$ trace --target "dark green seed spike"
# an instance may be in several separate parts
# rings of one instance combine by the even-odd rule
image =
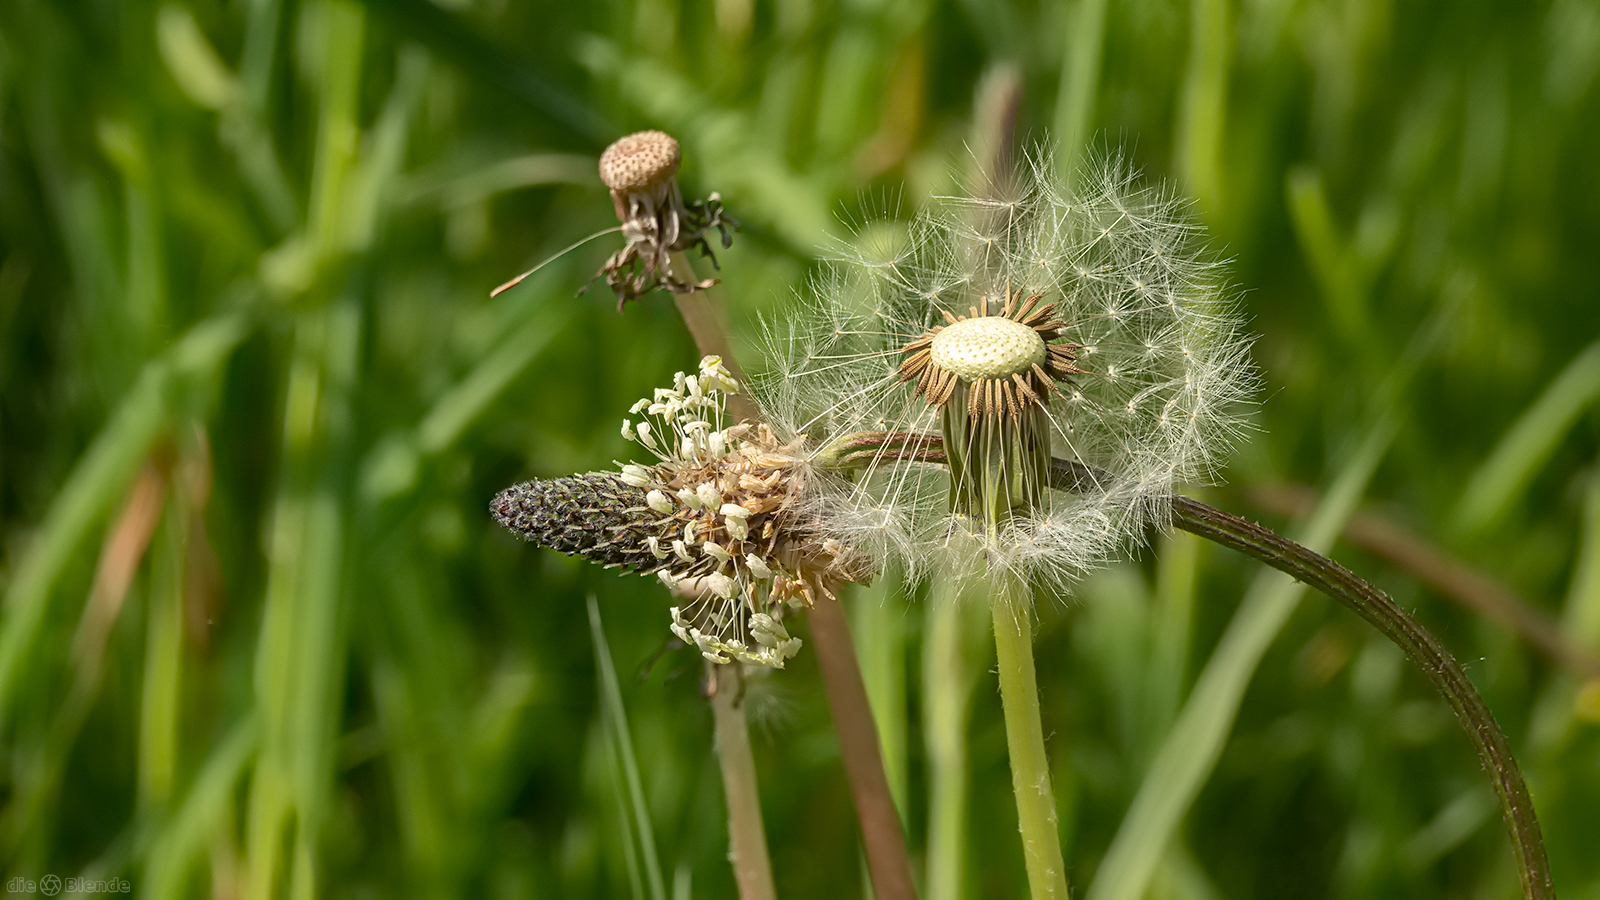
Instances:
[[[623,481],[620,475],[602,472],[578,476],[524,482],[500,492],[490,506],[495,519],[513,533],[536,544],[593,561],[607,567],[615,566],[646,573],[670,567],[674,557],[659,561],[652,555],[646,542],[647,536],[665,537],[657,523],[662,518],[646,507],[646,492]]]

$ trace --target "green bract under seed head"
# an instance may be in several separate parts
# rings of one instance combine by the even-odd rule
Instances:
[[[1034,329],[1006,317],[988,316],[960,321],[943,329],[931,342],[931,362],[969,382],[984,378],[1001,378],[1030,371],[1033,366],[1044,363],[1047,355],[1045,342]]]

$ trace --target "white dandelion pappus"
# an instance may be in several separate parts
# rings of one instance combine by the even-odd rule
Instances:
[[[1037,155],[1021,187],[1001,199],[946,198],[911,222],[894,251],[879,258],[849,247],[817,281],[801,312],[782,330],[768,326],[774,369],[756,385],[759,400],[781,435],[806,435],[822,465],[849,458],[864,465],[859,478],[824,480],[808,494],[809,514],[846,544],[924,575],[955,544],[982,550],[988,561],[1037,583],[1062,587],[1141,540],[1148,526],[1166,524],[1173,485],[1209,479],[1238,430],[1257,380],[1217,263],[1204,250],[1202,230],[1166,190],[1144,186],[1120,157],[1101,162],[1069,193],[1053,175],[1049,160]],[[1050,456],[1074,464],[1070,490],[1050,482]],[[987,469],[993,486],[975,489],[962,468]]]

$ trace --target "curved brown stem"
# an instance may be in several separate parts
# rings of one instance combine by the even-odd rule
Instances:
[[[1555,897],[1546,851],[1533,803],[1504,733],[1468,676],[1446,647],[1389,596],[1339,564],[1265,528],[1176,493],[1170,498],[1174,526],[1231,548],[1290,575],[1346,605],[1400,646],[1446,699],[1473,744],[1500,800],[1525,898],[1539,900]],[[1057,460],[1057,469],[1069,465]]]

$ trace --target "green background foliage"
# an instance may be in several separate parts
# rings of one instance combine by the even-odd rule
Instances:
[[[1362,0],[1074,0],[719,0],[600,2],[265,0],[151,2],[6,0],[0,27],[0,873],[125,878],[141,896],[645,896],[624,778],[605,725],[584,597],[599,597],[667,890],[675,896],[733,896],[711,727],[694,653],[669,643],[663,589],[520,544],[488,520],[488,498],[514,481],[601,468],[629,453],[616,428],[629,403],[697,361],[686,331],[662,296],[617,311],[603,290],[574,297],[619,239],[583,245],[493,301],[489,288],[615,220],[592,166],[601,147],[624,132],[660,126],[683,141],[686,194],[719,193],[746,228],[722,259],[722,294],[747,368],[760,370],[757,316],[778,318],[834,240],[960,188],[984,85],[1019,84],[1018,134],[1061,146],[1060,159],[1116,148],[1187,194],[1233,273],[1268,390],[1250,433],[1207,500],[1294,532],[1277,485],[1342,483],[1385,517],[1523,597],[1578,654],[1562,663],[1365,544],[1333,551],[1412,609],[1462,658],[1517,746],[1542,816],[1562,897],[1600,896],[1600,603],[1600,292],[1591,280],[1600,234],[1600,5],[1588,0],[1512,4]],[[1146,773],[1205,667],[1259,568],[1183,536],[1154,535],[1150,551],[1038,606],[1037,657],[1070,878],[1076,890],[1168,898],[1515,896],[1511,858],[1487,782],[1447,710],[1395,649],[1339,606],[1308,596],[1271,629],[1241,706],[1196,710],[1227,741],[1172,837],[1130,827],[1122,841],[1148,850],[1147,880],[1095,880],[1136,794],[1179,789]],[[853,895],[862,883],[854,819],[814,660],[808,652],[748,689],[765,815],[781,895]],[[886,582],[848,598],[914,855],[926,845],[922,603]],[[967,897],[1020,897],[1024,883],[994,676],[981,673],[971,700]]]

